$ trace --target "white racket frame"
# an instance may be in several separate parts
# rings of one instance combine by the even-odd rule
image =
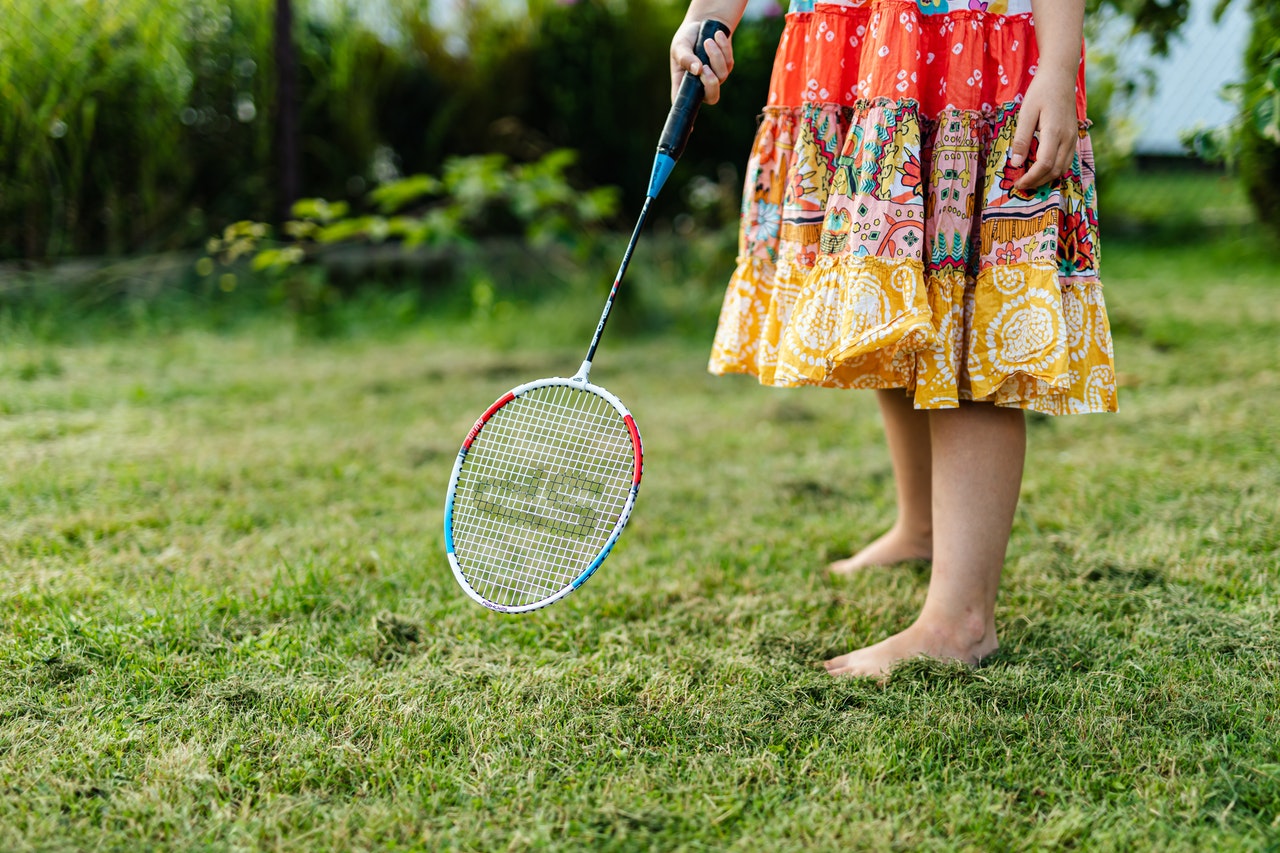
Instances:
[[[643,471],[643,446],[638,429],[630,412],[616,396],[607,390],[588,381],[590,362],[585,361],[579,373],[572,378],[554,377],[537,380],[517,386],[494,402],[475,423],[459,451],[449,483],[444,516],[444,531],[446,552],[456,580],[473,600],[490,609],[506,613],[522,613],[542,608],[563,598],[590,578],[608,556],[628,521],[635,503]],[[610,404],[626,424],[633,444],[634,464],[633,481],[624,506],[614,527],[600,552],[582,572],[562,588],[548,597],[529,604],[509,606],[487,600],[471,586],[464,574],[455,552],[452,530],[453,505],[458,481],[469,450],[477,437],[494,414],[508,404],[533,390],[552,386],[561,386],[595,394]]]

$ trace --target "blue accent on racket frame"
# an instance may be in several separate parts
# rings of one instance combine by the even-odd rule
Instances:
[[[601,552],[589,567],[577,578],[571,583],[571,589],[575,590],[593,575],[610,553],[621,533],[621,529],[616,529],[611,537],[605,544]],[[633,485],[630,491],[633,504],[638,492],[638,485]]]
[[[444,514],[444,530],[446,553],[449,555],[454,555],[455,551],[452,535],[452,514],[454,499],[452,489],[450,491]],[[459,460],[463,459],[467,454],[467,449],[461,449],[458,455]]]
[[[451,495],[446,507],[444,518],[444,523],[445,545],[447,554],[454,555],[455,551],[451,530],[451,521],[453,506],[453,500]]]
[[[571,589],[576,589],[594,574],[594,573],[609,554],[617,538],[616,532],[605,545],[602,551],[588,568],[588,569],[572,582]]]

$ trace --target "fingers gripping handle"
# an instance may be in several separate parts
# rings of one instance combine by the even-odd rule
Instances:
[[[683,152],[693,127],[694,120],[704,97],[704,87],[699,77],[686,72],[666,121],[658,147],[658,151],[677,161]],[[695,55],[704,66],[709,66],[709,60],[704,43],[721,32],[729,34],[729,28],[720,21],[709,19],[702,22],[695,45]]]
[[[657,196],[674,166],[684,150],[693,127],[694,121],[705,94],[703,84],[699,78],[686,72],[665,123],[658,147],[647,195],[652,198]],[[705,44],[706,40],[713,39],[719,32],[730,33],[729,27],[717,20],[709,19],[702,22],[695,45],[695,54],[705,67],[709,65]]]

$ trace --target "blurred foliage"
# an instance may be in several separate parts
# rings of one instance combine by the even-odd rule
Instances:
[[[196,270],[203,278],[217,278],[223,291],[237,287],[237,272],[246,262],[259,281],[266,280],[273,300],[286,305],[309,332],[327,333],[330,312],[342,294],[329,281],[324,263],[316,263],[328,249],[345,245],[401,244],[407,248],[429,247],[451,249],[473,246],[477,240],[518,234],[526,245],[541,250],[557,249],[582,257],[591,252],[605,222],[617,212],[618,191],[610,186],[578,191],[565,177],[577,154],[560,148],[529,164],[514,165],[502,154],[447,159],[439,177],[423,174],[390,181],[367,193],[367,213],[353,213],[349,203],[316,198],[300,200],[292,206],[293,218],[282,225],[282,239],[274,239],[270,225],[251,221],[234,222],[206,244],[207,255],[196,263]]]
[[[89,0],[76,4],[45,0],[0,0],[0,153],[0,257],[42,258],[89,253],[153,250],[196,243],[220,219],[265,215],[272,205],[271,110],[275,93],[271,51],[272,5],[268,0]],[[325,19],[310,17],[303,79],[309,94],[302,119],[311,148],[306,152],[313,180],[326,189],[343,182],[369,160],[371,141],[357,132],[368,115],[358,109],[366,82],[348,69],[362,66],[351,57],[368,47],[368,34],[345,27],[340,9]],[[344,163],[337,171],[324,167],[337,161]]]
[[[190,183],[183,164],[181,109],[196,102],[185,33],[206,31],[198,8],[173,0],[158,0],[125,12],[111,3],[57,4],[35,0],[6,0],[0,7],[0,159],[0,256],[59,254],[79,249],[73,234],[85,234],[85,242],[119,249],[134,243],[156,224],[181,214],[185,206],[168,190],[176,183]]]
[[[196,245],[207,234],[241,218],[266,219],[275,206],[272,114],[275,94],[271,0],[87,0],[77,4],[40,0],[0,0],[0,245],[0,258],[38,259],[97,253],[117,254]],[[667,45],[683,9],[668,0],[534,2],[526,16],[489,2],[464,3],[449,34],[435,26],[425,0],[387,0],[376,17],[355,1],[295,0],[302,98],[303,186],[305,194],[357,201],[369,186],[412,172],[437,172],[448,157],[489,152],[528,162],[562,146],[582,149],[574,180],[580,185],[623,185],[629,206],[642,195],[658,131],[667,107]],[[778,17],[743,24],[737,41],[738,81],[718,108],[708,110],[666,197],[677,200],[684,185],[696,172],[713,173],[724,159],[736,159],[749,145],[781,22]]]
[[[273,136],[275,73],[272,55],[272,0],[0,0],[0,258],[44,259],[86,254],[119,254],[195,246],[233,221],[266,219],[277,209]],[[369,5],[352,0],[294,0],[301,90],[302,184],[304,194],[357,204],[369,189],[408,174],[439,174],[451,156],[493,154],[528,163],[560,148],[578,149],[582,156],[566,173],[574,186],[620,186],[624,211],[638,209],[668,100],[667,45],[685,7],[681,0],[531,0],[525,5],[479,0],[458,3],[447,29],[440,24],[443,0],[391,0]],[[703,111],[693,138],[655,213],[659,219],[680,219],[684,227],[713,227],[733,216],[741,179],[735,170],[750,145],[784,19],[776,14],[743,22],[734,35],[735,73],[719,104]],[[1186,20],[1190,0],[1089,0],[1092,13],[1124,13],[1160,52]],[[1125,158],[1123,129],[1107,127],[1108,87],[1122,86],[1106,76],[1091,91],[1102,173]],[[712,188],[718,198],[712,205],[697,201]]]
[[[670,102],[669,43],[684,13],[684,4],[634,0],[621,9],[606,0],[580,0],[574,4],[548,3],[532,10],[539,23],[539,37],[530,67],[533,83],[524,111],[516,114],[523,125],[538,128],[552,143],[582,149],[584,171],[594,180],[622,185],[627,209],[637,209],[644,196],[657,139]],[[657,204],[658,215],[670,215],[683,210],[686,191],[696,176],[715,175],[723,162],[739,163],[750,148],[760,110],[767,98],[773,58],[784,22],[780,16],[743,21],[734,35],[735,74],[718,104],[702,109],[682,161]]]
[[[1223,127],[1193,130],[1183,137],[1189,153],[1201,162],[1229,165],[1237,172],[1262,222],[1280,232],[1280,5],[1273,0],[1249,0],[1254,27],[1244,60],[1245,80],[1227,87],[1223,96],[1236,106],[1237,120]],[[1155,82],[1148,69],[1139,63],[1137,73],[1121,73],[1118,57],[1092,52],[1089,98],[1101,201],[1108,222],[1127,205],[1113,186],[1116,176],[1131,166],[1135,130],[1114,107],[1132,98],[1135,93]],[[1145,37],[1152,56],[1163,56],[1188,20],[1193,0],[1088,0],[1090,28],[1096,29],[1114,24],[1119,14],[1132,35]],[[1215,0],[1214,17],[1219,20],[1231,5],[1243,0]],[[1226,218],[1235,223],[1240,217],[1234,213]]]
[[[1223,162],[1239,171],[1245,187],[1261,221],[1280,234],[1280,5],[1262,0],[1253,0],[1250,7],[1253,23],[1244,59],[1245,79],[1228,87],[1223,95],[1237,107],[1236,121],[1221,127],[1195,130],[1184,139],[1190,151],[1209,162]]]
[[[1109,190],[1115,177],[1131,166],[1136,132],[1117,107],[1131,101],[1138,92],[1154,83],[1150,69],[1141,64],[1135,66],[1131,56],[1119,56],[1097,47],[1098,41],[1109,42],[1114,38],[1097,39],[1098,34],[1112,32],[1118,27],[1132,39],[1139,38],[1152,57],[1166,55],[1174,38],[1186,23],[1191,11],[1191,0],[1087,0],[1086,39],[1091,44],[1087,54],[1089,65],[1088,104],[1098,183],[1103,206],[1110,205]],[[1125,40],[1121,43],[1127,47],[1131,42]]]
[[[1113,183],[1113,178],[1132,164],[1135,136],[1132,126],[1113,106],[1122,101],[1134,84],[1123,77],[1119,70],[1117,56],[1100,51],[1089,52],[1088,115],[1091,125],[1090,134],[1095,164],[1095,177],[1100,195],[1100,203],[1105,206],[1109,200],[1109,190]]]
[[[1124,16],[1131,24],[1131,32],[1135,35],[1142,34],[1150,38],[1153,54],[1167,55],[1171,40],[1186,22],[1191,10],[1191,0],[1087,0],[1088,15],[1093,16],[1100,12],[1111,12]]]
[[[1240,169],[1246,188],[1262,222],[1269,225],[1275,233],[1280,234],[1280,5],[1271,0],[1253,0],[1254,25],[1245,59],[1246,78],[1242,90],[1243,108],[1240,137]]]
[[[53,268],[0,272],[0,342],[91,342],[140,332],[166,334],[183,329],[278,329],[282,314],[300,337],[312,338],[367,334],[385,338],[399,330],[465,327],[488,347],[562,346],[590,338],[629,235],[596,227],[572,252],[557,243],[535,250],[518,234],[452,245],[447,251],[403,251],[391,240],[378,245],[366,240],[305,248],[305,261],[289,268],[253,270],[252,257],[258,248],[285,249],[290,242],[266,242],[268,226],[246,222],[241,229],[260,229],[242,244],[238,261],[225,266],[210,256],[193,265],[189,254],[154,255],[102,263],[96,260],[66,262]],[[1139,272],[1162,251],[1188,253],[1186,246],[1205,247],[1202,266],[1225,268],[1236,264],[1260,274],[1274,258],[1277,245],[1258,238],[1242,188],[1227,175],[1201,170],[1129,171],[1114,176],[1114,207],[1108,222],[1108,263]],[[701,178],[689,197],[699,203],[688,217],[656,222],[642,240],[618,298],[629,303],[611,318],[608,336],[669,334],[704,343],[713,331],[724,296],[724,271],[732,266],[737,247],[734,225],[713,228],[707,223],[722,214],[712,206],[736,204],[736,196]],[[314,203],[301,207],[302,223],[352,216],[340,203]]]
[[[440,177],[424,174],[393,180],[367,193],[368,206],[378,212],[354,215],[348,203],[315,198],[299,200],[292,206],[293,219],[283,224],[284,244],[278,248],[266,246],[272,229],[265,223],[245,221],[232,224],[205,246],[209,256],[227,264],[251,256],[255,270],[287,267],[302,262],[313,248],[357,241],[376,243],[396,240],[407,247],[469,245],[481,237],[500,236],[518,229],[528,243],[539,248],[552,244],[579,250],[617,210],[618,191],[610,186],[581,191],[571,186],[565,174],[577,158],[576,152],[560,148],[529,164],[515,165],[499,154],[447,159]]]

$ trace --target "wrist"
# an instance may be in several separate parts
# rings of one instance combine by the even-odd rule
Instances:
[[[1034,82],[1039,82],[1041,86],[1056,89],[1070,89],[1074,91],[1077,81],[1077,70],[1075,66],[1068,67],[1063,63],[1046,63],[1042,61],[1038,66],[1034,78]]]
[[[745,10],[746,0],[710,0],[706,2],[694,1],[688,8],[681,26],[693,23],[698,23],[707,19],[715,19],[727,25],[731,32],[736,30],[739,22]]]

